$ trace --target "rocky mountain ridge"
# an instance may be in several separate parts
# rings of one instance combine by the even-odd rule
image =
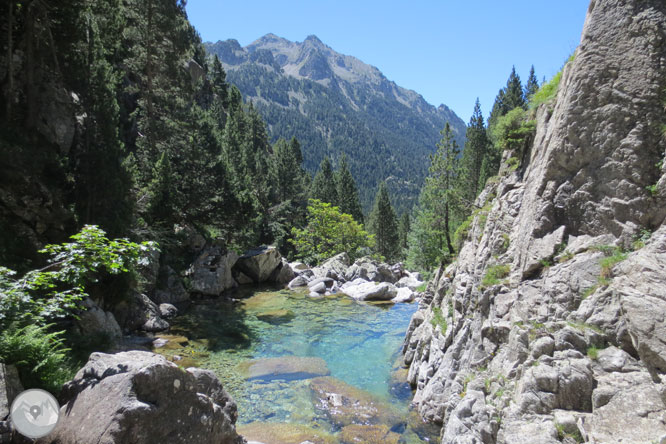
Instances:
[[[404,347],[404,363],[409,366],[409,381],[416,390],[414,402],[424,419],[440,424],[442,443],[653,443],[666,441],[666,323],[666,224],[666,170],[664,166],[664,80],[666,76],[666,6],[662,1],[592,0],[576,57],[564,68],[556,102],[543,105],[536,111],[537,128],[533,145],[516,170],[508,160],[521,154],[505,151],[499,177],[489,183],[477,202],[479,208],[456,262],[438,271],[410,325]]]
[[[461,147],[464,139],[465,123],[444,104],[436,108],[428,103],[416,92],[402,88],[386,78],[378,69],[365,63],[354,57],[338,53],[314,36],[309,36],[302,42],[293,42],[270,33],[243,48],[235,39],[206,44],[207,51],[219,57],[227,73],[227,77],[260,112],[265,119],[273,137],[298,138],[304,151],[304,165],[311,172],[315,172],[324,156],[330,157],[335,165],[343,153],[347,154],[352,173],[359,186],[362,202],[365,208],[369,207],[379,181],[387,180],[397,205],[402,209],[409,209],[415,201],[429,162],[429,155],[434,151],[445,123],[449,121]]]

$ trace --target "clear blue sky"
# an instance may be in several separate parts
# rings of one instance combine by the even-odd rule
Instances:
[[[269,32],[293,41],[302,41],[312,33],[337,52],[353,56],[380,69],[387,78],[406,88],[413,89],[433,105],[448,104],[466,123],[470,118],[476,97],[480,98],[483,113],[487,116],[499,88],[504,86],[513,64],[524,82],[533,63],[539,80],[552,77],[578,45],[589,1],[585,0],[475,0],[415,0],[411,2],[391,0],[255,0],[245,1],[189,0],[187,6],[188,16],[205,41],[237,39],[243,47]]]

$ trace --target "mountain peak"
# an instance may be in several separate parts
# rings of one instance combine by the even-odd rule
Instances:
[[[307,36],[303,43],[308,42],[320,46],[324,46],[323,42],[315,35],[313,34],[308,36]]]

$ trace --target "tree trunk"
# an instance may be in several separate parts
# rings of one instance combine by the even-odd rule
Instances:
[[[13,85],[13,5],[13,0],[8,1],[8,20],[7,43],[8,48],[7,52],[8,74],[8,93],[6,99],[6,118],[8,122],[11,120],[12,111],[13,95],[14,86]]]
[[[29,129],[35,127],[36,113],[36,97],[34,80],[35,62],[34,35],[34,16],[32,3],[29,3],[25,9],[26,37],[26,50],[27,54],[26,73],[27,112],[26,121],[26,127]]]
[[[447,245],[448,250],[450,255],[456,254],[455,253],[451,240],[450,235],[450,230],[449,225],[450,227],[449,218],[449,213],[450,213],[448,200],[445,206],[445,234]]]

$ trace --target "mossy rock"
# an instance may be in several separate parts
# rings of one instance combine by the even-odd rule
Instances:
[[[250,312],[263,312],[282,309],[288,303],[286,294],[275,292],[261,292],[255,294],[247,299],[243,299],[242,302],[244,309]]]
[[[341,443],[346,444],[357,444],[361,443],[368,444],[398,444],[400,437],[400,435],[391,431],[386,425],[361,425],[353,424],[344,427],[340,434]]]
[[[238,370],[248,379],[275,380],[275,379],[290,380],[306,379],[329,375],[330,371],[323,359],[314,357],[283,356],[283,357],[260,359],[241,363]]]
[[[267,423],[256,422],[245,425],[237,426],[237,432],[249,441],[256,441],[269,444],[300,444],[307,441],[316,444],[338,444],[339,442],[335,437],[323,431],[299,424],[273,423]]]
[[[400,415],[389,405],[377,399],[369,393],[346,383],[336,378],[330,377],[319,377],[311,380],[309,385],[315,406],[319,410],[323,411],[332,423],[342,427],[353,424],[364,425],[385,424],[391,426],[401,423]]]
[[[255,316],[260,320],[272,324],[279,324],[288,322],[295,318],[295,314],[291,310],[283,309],[273,310],[259,313]]]

